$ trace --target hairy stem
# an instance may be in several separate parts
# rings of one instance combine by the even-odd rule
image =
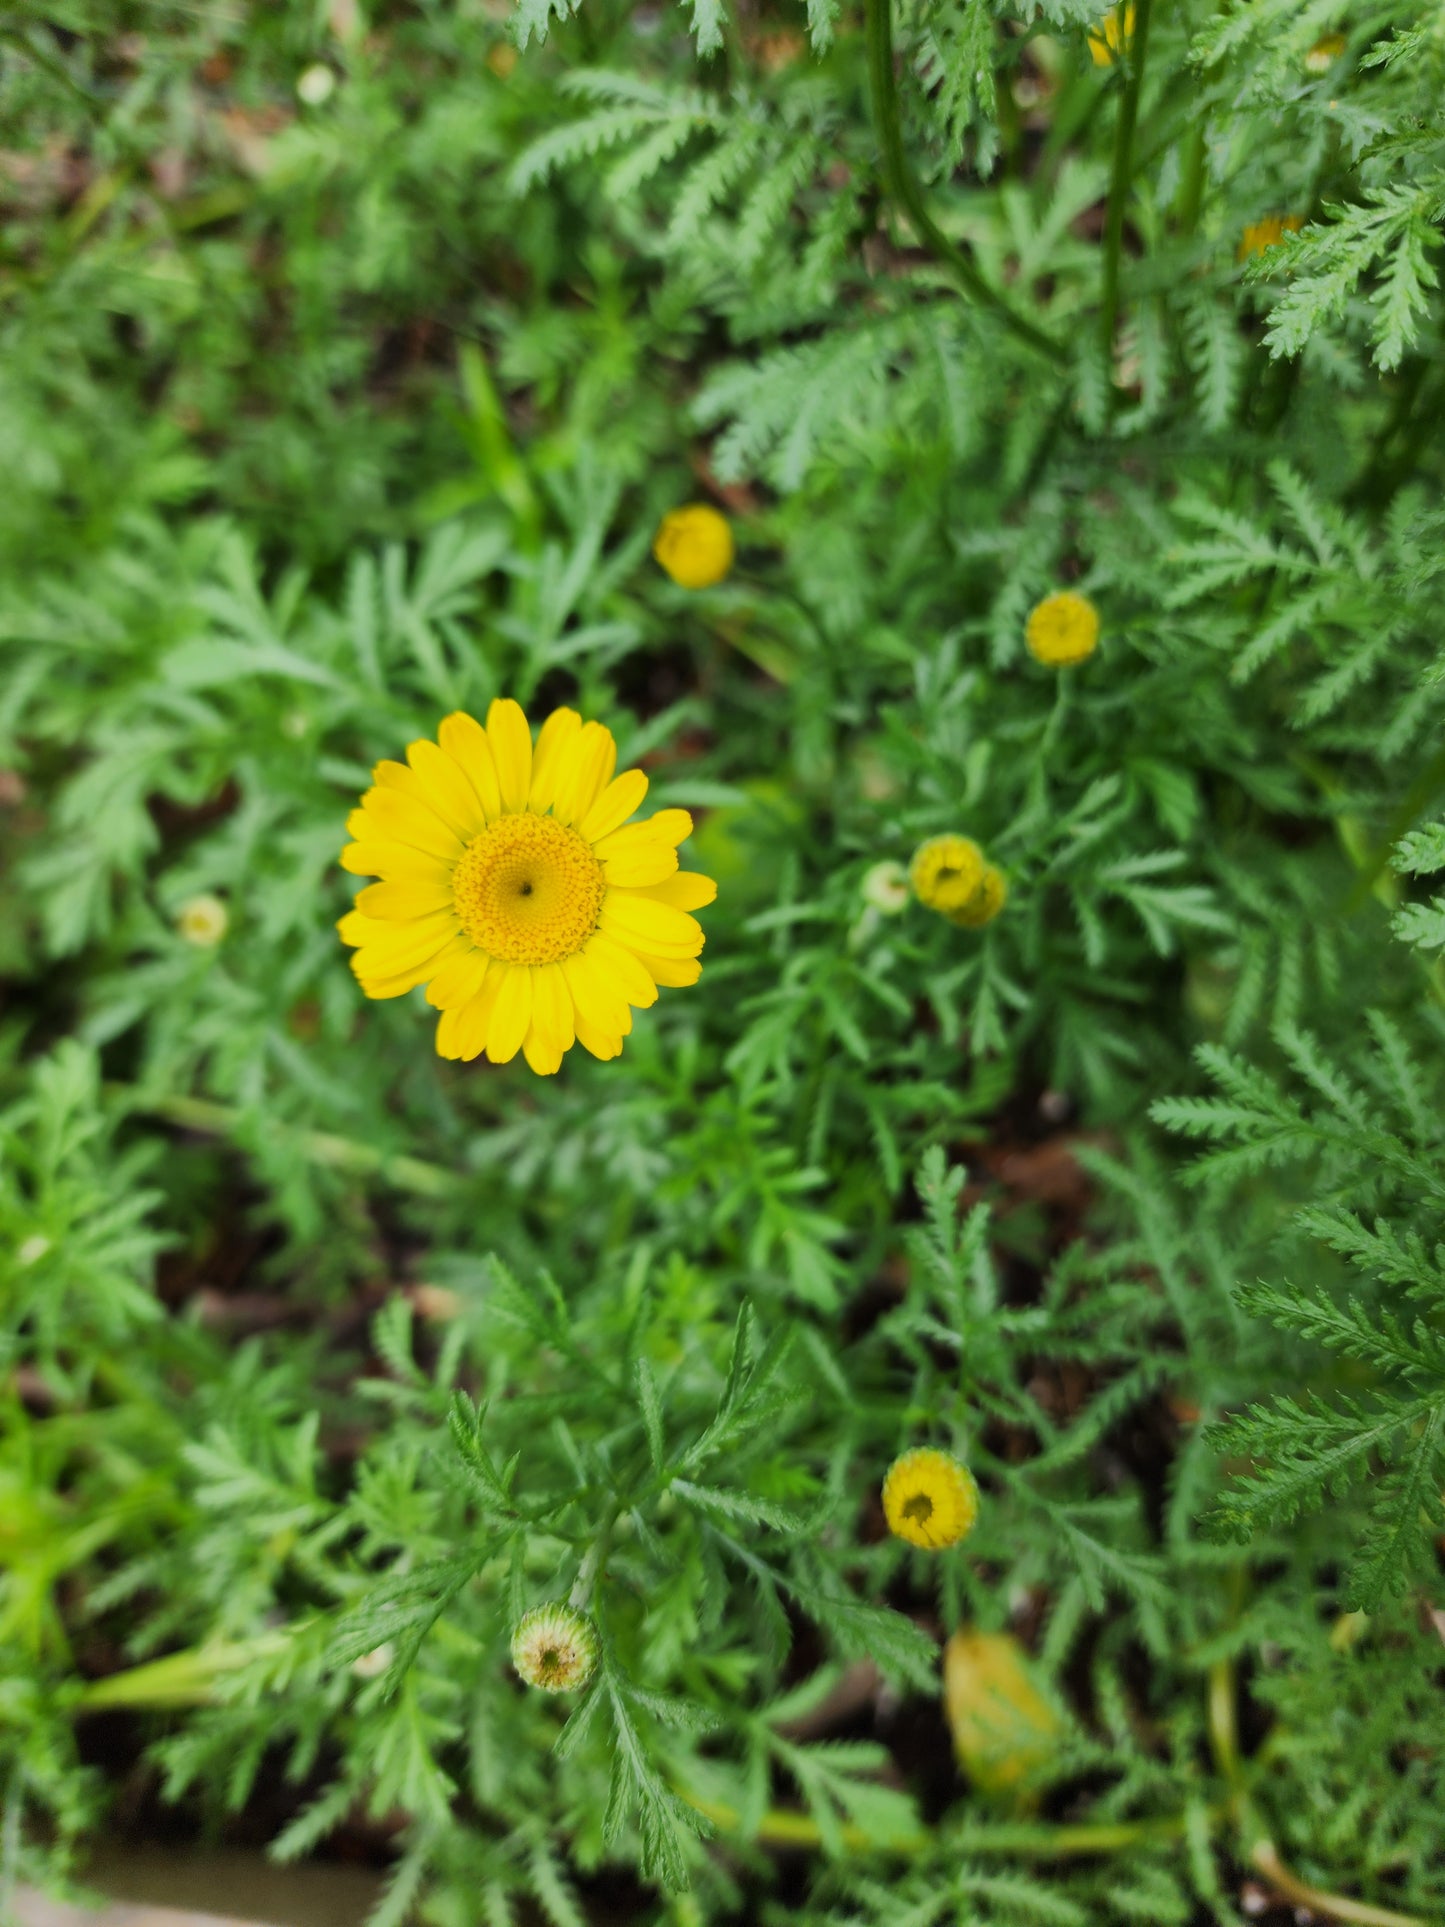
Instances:
[[[1119,287],[1125,210],[1132,183],[1132,153],[1147,54],[1152,0],[1137,0],[1133,37],[1126,50],[1121,44],[1121,54],[1127,54],[1128,70],[1116,128],[1112,172],[1106,218],[1100,336],[1112,406],[1116,395],[1113,377],[1113,357],[1119,310]]]
[[[970,298],[998,316],[1015,337],[1060,366],[1067,361],[1066,352],[1051,336],[1019,312],[984,278],[973,261],[938,228],[930,215],[904,151],[892,45],[891,0],[866,0],[866,25],[871,104],[881,152],[884,185],[890,197],[904,210],[921,241],[935,258],[951,269]]]

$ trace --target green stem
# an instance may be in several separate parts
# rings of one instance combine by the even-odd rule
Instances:
[[[971,1855],[1016,1854],[1034,1859],[1060,1859],[1110,1854],[1184,1836],[1187,1818],[1182,1814],[1146,1821],[1064,1826],[1004,1825],[975,1833],[917,1832],[882,1840],[853,1825],[844,1825],[841,1838],[849,1850],[915,1854],[940,1845]],[[819,1827],[805,1814],[772,1808],[764,1814],[753,1837],[761,1845],[817,1850],[823,1844]],[[739,1831],[742,1816],[732,1806],[683,1792],[684,1799],[726,1833]]]
[[[1125,210],[1132,182],[1132,152],[1147,54],[1152,0],[1136,0],[1134,35],[1127,49],[1129,69],[1116,127],[1112,173],[1106,219],[1100,335],[1112,407],[1116,396],[1113,374],[1113,357],[1119,310],[1119,287]]]
[[[614,1500],[605,1514],[597,1535],[584,1556],[567,1602],[574,1611],[587,1612],[591,1610],[593,1598],[609,1551],[620,1507]]]
[[[904,151],[899,104],[895,81],[891,12],[892,0],[865,0],[870,92],[886,191],[907,215],[920,240],[935,257],[951,269],[966,292],[978,305],[995,313],[1017,338],[1061,367],[1069,360],[1065,349],[1046,332],[1017,311],[983,276],[970,258],[944,235],[931,218]]]
[[[446,1196],[456,1190],[460,1181],[450,1170],[329,1133],[278,1127],[274,1134],[313,1163],[362,1176],[372,1176],[399,1189],[430,1197]],[[238,1109],[186,1095],[147,1096],[126,1087],[111,1087],[127,1097],[136,1111],[162,1118],[185,1129],[230,1138],[238,1137],[244,1125],[246,1115]]]

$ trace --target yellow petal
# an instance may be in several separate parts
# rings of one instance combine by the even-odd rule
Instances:
[[[477,720],[464,712],[454,712],[441,722],[438,733],[441,749],[455,761],[473,787],[488,819],[493,819],[502,813],[500,790],[492,748],[486,732]]]
[[[428,988],[427,1001],[440,1010],[458,1008],[470,1002],[480,991],[491,961],[487,954],[472,947],[469,948],[436,972]]]
[[[358,951],[351,962],[365,995],[373,1000],[381,1000],[405,994],[425,982],[437,969],[446,967],[455,947],[469,943],[468,939],[458,937],[440,951],[401,971],[379,975],[367,973],[365,967],[366,951]]]
[[[703,907],[716,900],[717,886],[714,880],[700,873],[679,871],[656,884],[644,887],[641,894],[679,911],[692,911]]]
[[[451,913],[439,913],[403,924],[380,922],[354,913],[360,921],[348,931],[342,931],[343,941],[360,945],[357,962],[366,974],[385,975],[408,969],[427,956],[434,955],[458,934],[459,925]]]
[[[341,866],[353,875],[380,876],[390,881],[449,886],[452,872],[452,865],[405,844],[370,839],[345,845],[340,858]]]
[[[461,1053],[457,1038],[461,1014],[458,1008],[444,1010],[438,1022],[435,1041],[438,1055],[446,1059],[458,1059]]]
[[[456,762],[434,743],[420,738],[407,747],[408,760],[422,790],[422,798],[465,839],[470,839],[486,827],[486,816],[476,792]]]
[[[376,926],[359,911],[353,909],[337,921],[336,927],[344,943],[353,946],[358,946],[366,942]]]
[[[581,731],[558,781],[557,793],[553,806],[553,814],[565,824],[574,824],[588,813],[613,775],[616,761],[616,743],[609,729],[597,722],[588,722]]]
[[[368,791],[363,800],[369,834],[379,840],[402,842],[437,857],[455,863],[462,853],[462,842],[433,810],[395,788],[379,786]]]
[[[356,900],[357,908],[368,917],[393,922],[414,920],[450,908],[453,900],[449,882],[443,886],[405,882],[386,881],[373,884],[361,892]]]
[[[373,775],[378,788],[399,794],[433,812],[461,839],[466,840],[485,824],[469,786],[435,745],[422,738],[407,748],[413,766],[383,759],[374,767]],[[435,783],[429,779],[434,771],[428,764],[428,751],[440,772]]]
[[[704,931],[694,918],[649,898],[616,889],[608,889],[599,920],[599,929],[621,942],[665,956],[694,956],[703,948]]]
[[[678,860],[675,848],[665,843],[655,842],[609,858],[603,866],[605,881],[613,887],[642,887],[662,882],[677,869]]]
[[[624,1035],[631,1029],[631,1018],[625,1000],[607,985],[583,952],[563,960],[560,966],[575,1003],[577,1035],[581,1036],[584,1023],[596,1033]]]
[[[661,987],[688,987],[697,982],[702,973],[703,967],[699,959],[662,958],[639,950],[636,954],[640,963]]]
[[[638,1008],[648,1008],[657,1001],[657,986],[646,969],[639,961],[635,953],[599,932],[588,941],[583,953],[596,970],[604,985]]]
[[[581,718],[574,710],[564,707],[553,711],[542,725],[534,752],[528,806],[534,813],[545,814],[555,800],[559,780],[582,728]]]
[[[533,1030],[542,1032],[557,1043],[560,1051],[565,1053],[575,1038],[575,1007],[572,994],[559,964],[551,964],[534,968],[533,974],[534,995]]]
[[[649,780],[641,769],[631,769],[616,777],[604,790],[577,826],[581,835],[590,842],[595,842],[613,832],[640,808],[648,790]]]
[[[509,965],[504,968],[487,1035],[487,1055],[494,1064],[505,1064],[516,1055],[531,1024],[533,1004],[532,973],[527,966]]]
[[[455,1036],[458,1057],[469,1062],[479,1056],[485,1047],[492,1016],[506,973],[503,967],[489,970],[480,990],[458,1014]]]
[[[543,1033],[534,1021],[523,1042],[523,1053],[530,1068],[539,1075],[554,1075],[560,1067],[564,1051],[551,1036]]]
[[[598,1029],[583,1020],[579,1014],[577,1025],[577,1041],[595,1057],[604,1061],[617,1057],[622,1051],[622,1036]]]
[[[693,822],[689,812],[681,809],[664,809],[639,823],[627,825],[599,841],[595,848],[595,854],[604,861],[614,856],[632,852],[632,848],[660,842],[675,846],[692,834]]]
[[[503,811],[518,812],[526,808],[530,785],[532,761],[532,742],[525,714],[513,699],[496,699],[489,706],[486,729],[496,763]]]

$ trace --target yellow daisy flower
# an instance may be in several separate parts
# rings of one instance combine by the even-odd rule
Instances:
[[[649,779],[636,768],[614,777],[616,746],[610,730],[563,707],[549,715],[534,746],[526,715],[515,701],[499,698],[489,708],[485,727],[461,711],[442,720],[437,739],[411,743],[405,764],[385,760],[347,826],[355,839],[340,855],[351,873],[378,877],[337,926],[344,941],[357,949],[351,965],[367,997],[392,998],[426,983],[427,1001],[441,1011],[435,1046],[442,1057],[507,1063],[521,1050],[535,1073],[553,1074],[575,1040],[601,1060],[616,1057],[632,1024],[631,1009],[652,1006],[660,986],[688,986],[699,980],[704,933],[690,912],[712,902],[717,890],[711,878],[679,870],[676,846],[692,832],[692,818],[682,809],[662,809],[643,822],[627,823],[645,797]]]
[[[1098,644],[1100,625],[1097,609],[1088,598],[1074,591],[1065,590],[1048,596],[1035,606],[1028,618],[1025,630],[1026,645],[1036,660],[1048,667],[1067,667],[1081,662],[1093,653]]]
[[[1303,218],[1298,215],[1282,216],[1271,214],[1254,223],[1246,225],[1242,233],[1237,252],[1239,261],[1262,255],[1282,241],[1286,232],[1299,232],[1303,226]]]
[[[962,907],[947,914],[950,921],[965,928],[980,928],[994,919],[1002,910],[1007,899],[1007,883],[1001,872],[993,864],[985,864],[980,882],[974,893]]]
[[[892,1464],[882,1487],[882,1501],[889,1529],[896,1536],[921,1549],[936,1550],[950,1546],[965,1538],[975,1525],[979,1503],[978,1489],[968,1468],[950,1454],[933,1448],[917,1448],[904,1453]]]
[[[1135,7],[1132,0],[1125,0],[1125,4],[1112,7],[1097,24],[1097,29],[1088,33],[1088,42],[1093,62],[1097,66],[1106,67],[1114,64],[1121,51],[1127,51],[1132,41],[1135,22]]]
[[[563,1602],[555,1602],[529,1610],[517,1625],[511,1641],[511,1657],[518,1674],[529,1685],[551,1692],[567,1691],[584,1685],[594,1670],[598,1654],[597,1636],[590,1618]]]
[[[978,845],[972,839],[956,834],[947,834],[928,839],[914,852],[909,873],[914,893],[926,906],[948,915],[963,909],[973,898],[983,881],[984,861]]]
[[[722,514],[708,504],[692,504],[669,512],[662,520],[652,549],[657,562],[678,586],[692,590],[711,587],[724,579],[732,566],[735,550],[731,526]]]

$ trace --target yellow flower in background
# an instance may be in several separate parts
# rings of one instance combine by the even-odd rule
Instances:
[[[1037,1684],[1029,1659],[1017,1640],[1009,1634],[960,1629],[946,1643],[944,1658],[944,1706],[959,1760],[976,1787],[990,1795],[1016,1796],[1025,1793],[1060,1753],[1062,1721]]]
[[[1345,50],[1347,44],[1345,34],[1334,32],[1324,36],[1313,46],[1305,57],[1304,65],[1307,71],[1316,75],[1325,74]]]
[[[176,919],[177,930],[184,940],[198,947],[207,948],[214,947],[222,941],[228,929],[229,917],[225,903],[213,894],[202,894],[189,899],[181,908]]]
[[[1089,657],[1098,645],[1100,625],[1097,609],[1088,598],[1074,591],[1065,590],[1050,595],[1037,604],[1028,617],[1025,630],[1025,641],[1030,652],[1042,665],[1059,668],[1076,665]]]
[[[584,1685],[594,1670],[598,1653],[597,1636],[590,1618],[562,1602],[555,1602],[530,1610],[517,1625],[511,1643],[512,1663],[525,1683],[548,1692],[563,1692]]]
[[[890,1532],[920,1549],[939,1550],[957,1543],[973,1529],[980,1499],[969,1469],[950,1454],[933,1448],[918,1448],[902,1454],[892,1465],[882,1487],[882,1502]]]
[[[922,903],[947,915],[963,909],[975,895],[983,879],[984,859],[978,845],[972,839],[956,834],[945,834],[926,840],[914,853],[910,867],[910,879],[915,894]]]
[[[1267,215],[1257,222],[1247,225],[1243,231],[1237,252],[1240,262],[1262,254],[1281,242],[1286,232],[1299,232],[1303,226],[1303,218],[1298,215]]]
[[[1089,32],[1088,43],[1095,66],[1105,67],[1113,65],[1121,52],[1127,52],[1132,42],[1135,23],[1135,7],[1132,0],[1124,0],[1124,4],[1114,6],[1101,18],[1096,31]]]
[[[1008,895],[1006,879],[993,864],[985,864],[980,882],[974,893],[964,905],[948,914],[951,922],[966,928],[980,928],[994,919],[1004,907]]]
[[[708,504],[693,504],[669,512],[663,519],[653,545],[653,556],[676,584],[690,590],[708,588],[723,580],[732,566],[735,552],[732,530],[726,518]]]
[[[615,778],[616,746],[610,730],[563,707],[549,715],[534,746],[526,715],[514,700],[493,701],[484,726],[460,711],[441,721],[437,740],[411,743],[405,764],[385,760],[347,826],[353,836],[340,861],[353,874],[378,877],[337,926],[344,941],[357,949],[351,965],[368,998],[396,997],[427,983],[427,1001],[441,1011],[435,1046],[442,1057],[508,1063],[520,1049],[534,1072],[551,1075],[575,1040],[602,1060],[617,1056],[632,1025],[631,1009],[653,1005],[659,986],[688,986],[699,980],[704,933],[690,912],[712,901],[717,890],[710,878],[679,870],[676,846],[691,833],[692,819],[684,809],[664,809],[643,822],[627,823],[647,794],[648,778],[635,768]]]

